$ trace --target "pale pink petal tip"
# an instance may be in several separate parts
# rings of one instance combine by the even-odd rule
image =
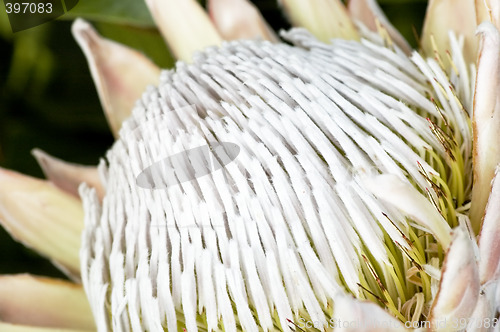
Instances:
[[[107,39],[102,38],[89,23],[81,19],[77,19],[73,24],[72,31],[74,37],[82,49],[87,59],[94,82],[103,108],[113,133],[117,136],[122,123],[130,115],[135,103],[140,97],[148,85],[155,85],[159,83],[160,69],[145,56],[141,53],[128,47]]]

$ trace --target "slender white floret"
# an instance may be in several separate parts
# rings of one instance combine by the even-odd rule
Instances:
[[[381,175],[372,179],[367,179],[364,184],[375,196],[398,209],[416,221],[431,232],[439,241],[444,248],[448,247],[451,240],[450,235],[451,230],[445,219],[441,216],[426,198],[410,185],[398,179],[396,176],[387,174],[388,175]]]
[[[158,88],[149,88],[136,105],[133,116],[123,124],[119,138],[99,167],[106,184],[106,194],[101,203],[90,189],[80,188],[87,214],[81,256],[83,281],[100,330],[135,331],[166,329],[246,331],[294,330],[293,324],[303,319],[316,322],[325,329],[334,315],[334,298],[348,295],[378,301],[404,322],[400,309],[417,316],[430,307],[430,284],[437,284],[421,267],[438,268],[439,261],[426,262],[419,236],[432,243],[435,253],[449,245],[451,225],[457,222],[454,203],[457,188],[465,182],[459,168],[469,161],[470,137],[464,133],[454,146],[447,130],[461,132],[469,127],[458,100],[469,104],[447,86],[447,73],[415,54],[412,59],[396,48],[386,48],[378,38],[361,42],[336,40],[324,45],[301,29],[284,34],[295,46],[259,41],[226,42],[221,48],[210,48],[196,55],[191,66],[179,62],[175,70],[162,72]],[[424,289],[413,297],[409,296],[419,283]],[[459,169],[457,177],[448,177],[452,167]],[[363,312],[371,307],[351,304]],[[412,278],[405,280],[406,271],[414,271]],[[414,226],[431,231],[430,236]],[[456,198],[461,205],[468,198]]]

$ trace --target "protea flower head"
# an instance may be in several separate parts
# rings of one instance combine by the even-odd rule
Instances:
[[[35,154],[53,185],[4,170],[1,175],[8,189],[0,191],[0,219],[12,234],[49,257],[84,288],[97,331],[329,331],[336,328],[353,331],[396,331],[408,329],[455,331],[488,331],[499,325],[500,181],[496,176],[500,160],[499,1],[430,1],[420,51],[413,51],[371,0],[351,0],[347,8],[337,1],[280,1],[292,22],[301,27],[282,33],[280,42],[254,6],[243,0],[210,0],[209,17],[195,1],[148,0],[148,5],[173,52],[181,59],[172,70],[161,71],[140,53],[100,37],[87,22],[77,20],[72,31],[86,54],[108,119],[118,139],[96,169],[62,162],[38,150]],[[14,293],[16,279],[35,288],[46,281],[9,277],[0,278],[0,294]],[[39,233],[32,232],[33,217],[54,227]],[[18,315],[5,315],[9,328],[23,321]],[[45,286],[44,296],[55,299],[62,293],[59,286],[53,292]],[[87,320],[69,324],[69,328],[92,329]],[[55,234],[65,241],[47,245],[44,237]],[[8,301],[4,308],[21,307]],[[82,206],[75,197],[79,186]],[[243,7],[248,15],[236,15]]]

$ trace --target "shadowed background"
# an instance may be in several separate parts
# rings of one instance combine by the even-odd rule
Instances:
[[[140,50],[150,57],[155,63],[163,68],[171,68],[174,61],[156,29],[144,3],[139,0],[82,0],[67,14],[57,20],[13,34],[4,7],[5,0],[0,7],[0,166],[37,177],[44,177],[30,151],[36,146],[61,159],[82,164],[95,165],[114,141],[108,128],[85,58],[71,35],[71,20],[78,16],[90,20],[102,35]],[[40,275],[64,277],[50,262],[13,240],[0,225],[0,274],[7,274],[27,272]],[[417,43],[414,32],[420,32],[427,2],[426,0],[379,0],[380,5],[391,21],[415,47]],[[253,0],[274,29],[288,28],[289,24],[277,5],[277,0]]]

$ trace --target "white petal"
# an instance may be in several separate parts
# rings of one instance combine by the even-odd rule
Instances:
[[[334,319],[330,320],[331,327],[336,327],[340,330],[351,331],[364,331],[368,332],[385,331],[405,331],[405,326],[393,316],[385,311],[376,304],[371,302],[357,300],[348,296],[340,296],[335,299]]]
[[[469,326],[467,331],[472,332],[487,331],[491,331],[492,327],[498,326],[498,320],[495,316],[497,311],[498,303],[495,298],[499,284],[498,285],[498,280],[494,280],[487,283],[481,286],[479,297],[474,311],[469,321]]]
[[[181,60],[190,62],[195,51],[199,51],[208,46],[212,46],[220,44],[222,40],[215,27],[210,20],[208,15],[196,0],[145,0],[148,7],[164,38],[176,57]]]
[[[500,250],[500,188],[499,169],[497,166],[496,174],[492,186],[492,191],[489,197],[479,239],[479,248],[480,254],[479,271],[481,284],[483,284],[490,280],[496,280],[499,276]]]
[[[377,198],[400,210],[405,214],[412,218],[417,222],[430,230],[444,248],[449,246],[451,239],[450,233],[451,229],[445,220],[426,198],[408,183],[402,181],[393,175],[381,175],[374,178],[366,179],[366,185]]]
[[[474,183],[472,197],[472,203],[470,215],[474,231],[478,233],[489,195],[491,191],[491,182],[494,176],[495,168],[500,162],[500,144],[498,144],[498,134],[500,130],[500,33],[491,23],[485,22],[478,29],[481,38],[474,99],[473,120],[474,146]]]
[[[443,264],[442,273],[439,290],[431,310],[431,321],[438,330],[449,330],[455,321],[466,320],[473,314],[479,295],[480,288],[478,271],[472,241],[467,232],[460,227],[453,230],[453,236],[451,244],[446,254],[445,260]],[[440,323],[446,321],[446,326],[441,326]]]
[[[218,31],[225,40],[246,39],[254,39],[259,38],[274,41],[278,40],[276,36],[254,4],[248,0],[210,0],[207,5],[209,10],[210,16],[214,23]]]

